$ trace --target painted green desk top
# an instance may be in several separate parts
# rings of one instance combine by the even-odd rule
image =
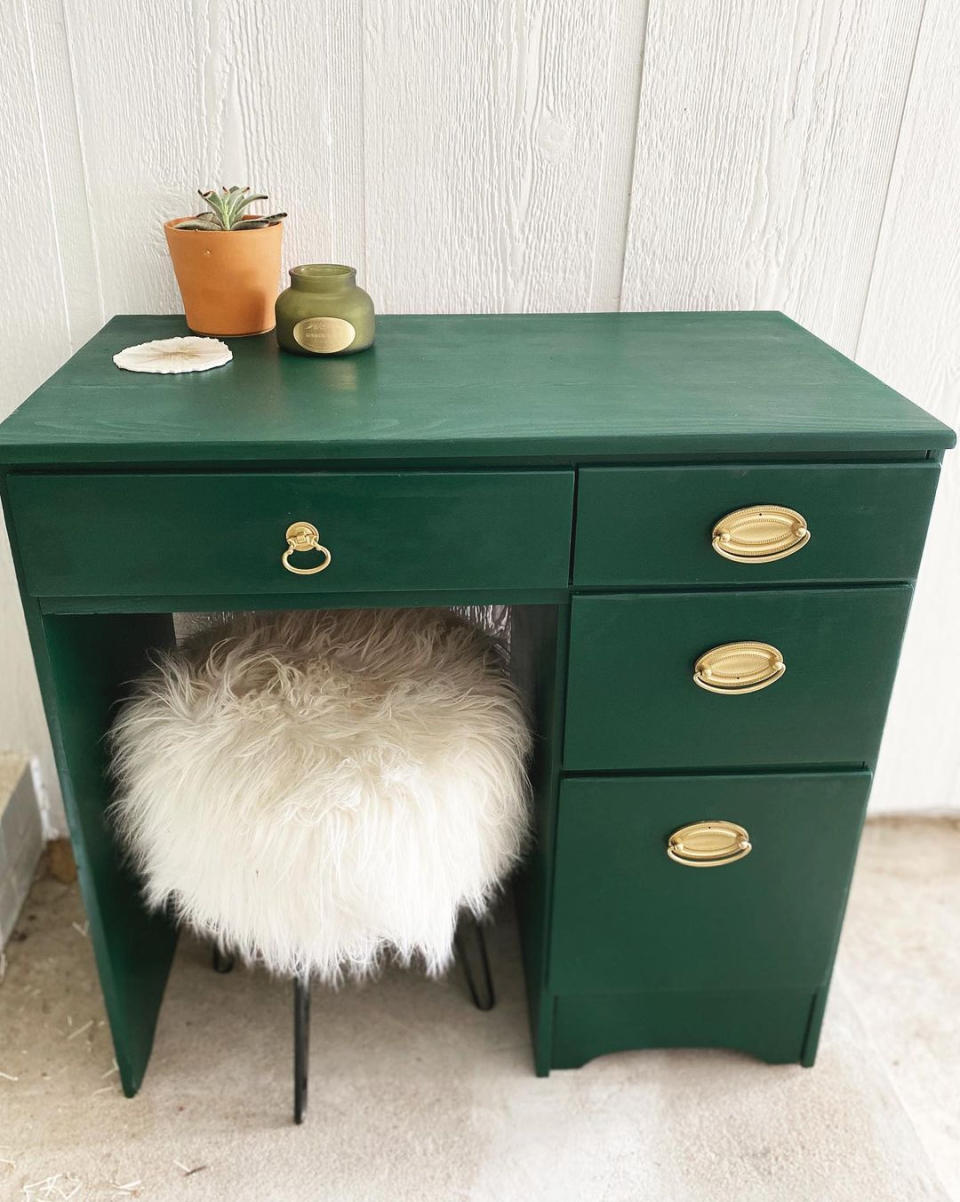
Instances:
[[[317,465],[369,461],[413,463],[566,463],[690,457],[924,453],[952,446],[954,432],[778,312],[378,317],[376,347],[358,356],[318,360],[280,353],[273,335],[231,340],[234,362],[206,373],[177,376],[135,375],[115,368],[111,355],[129,344],[189,333],[181,317],[117,316],[0,426],[0,465],[217,464],[249,461]]]

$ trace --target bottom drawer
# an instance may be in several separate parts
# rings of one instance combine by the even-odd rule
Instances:
[[[755,988],[815,988],[828,976],[843,911],[870,784],[868,771],[705,776],[565,779],[560,794],[550,968],[552,992],[579,994],[658,990],[741,990]],[[748,854],[730,862],[694,867],[667,856],[670,834],[687,825],[720,820],[745,828],[752,847]]]

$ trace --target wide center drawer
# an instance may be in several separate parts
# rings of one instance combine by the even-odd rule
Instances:
[[[585,469],[579,474],[574,582],[580,586],[724,584],[733,587],[798,582],[910,580],[916,577],[940,466],[931,460],[912,463],[848,464],[744,465]]]
[[[286,593],[306,596],[345,591],[565,588],[568,584],[574,477],[570,471],[490,472],[167,474],[112,474],[14,475],[8,483],[26,590],[38,597]],[[331,557],[328,568],[315,574],[297,575],[284,567],[288,528],[299,521],[312,524]],[[309,550],[290,553],[288,565],[304,570],[323,564],[322,554]]]
[[[909,585],[852,588],[764,590],[576,597],[572,607],[564,764],[568,770],[621,769],[687,769],[816,764],[874,763],[912,592]],[[717,693],[698,686],[693,679],[697,663],[705,653],[736,644],[748,644],[741,654],[711,656],[721,685],[744,664],[749,672],[758,667],[767,683],[754,691]],[[756,650],[757,643],[774,650],[783,662],[782,674]]]
[[[842,916],[870,782],[867,772],[564,780],[560,794],[550,978],[553,990],[574,994],[624,990],[816,987],[828,971]],[[678,863],[666,855],[670,835],[684,825],[718,820],[734,823],[745,831],[752,850],[743,858],[707,867]]]

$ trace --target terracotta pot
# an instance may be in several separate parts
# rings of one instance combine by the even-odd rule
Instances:
[[[260,334],[273,329],[275,324],[275,303],[279,289],[282,234],[282,222],[264,228],[242,231],[177,230],[175,224],[188,218],[177,218],[165,223],[164,228],[189,327],[198,334],[232,336]]]

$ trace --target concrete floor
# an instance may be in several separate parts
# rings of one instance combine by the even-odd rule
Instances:
[[[400,971],[363,990],[315,991],[310,1112],[302,1129],[290,1124],[290,988],[259,973],[213,974],[206,948],[185,939],[178,953],[145,1086],[132,1102],[120,1096],[77,890],[45,878],[36,884],[18,928],[26,937],[9,945],[0,1008],[0,1198],[100,1200],[117,1198],[360,1202],[653,1200],[671,1202],[873,1202],[960,1197],[960,823],[885,820],[867,827],[817,1067],[770,1067],[733,1052],[672,1051],[617,1054],[543,1081],[532,1077],[515,931],[503,921],[493,941],[501,1004],[489,1015],[471,1008],[458,976],[437,984]]]

